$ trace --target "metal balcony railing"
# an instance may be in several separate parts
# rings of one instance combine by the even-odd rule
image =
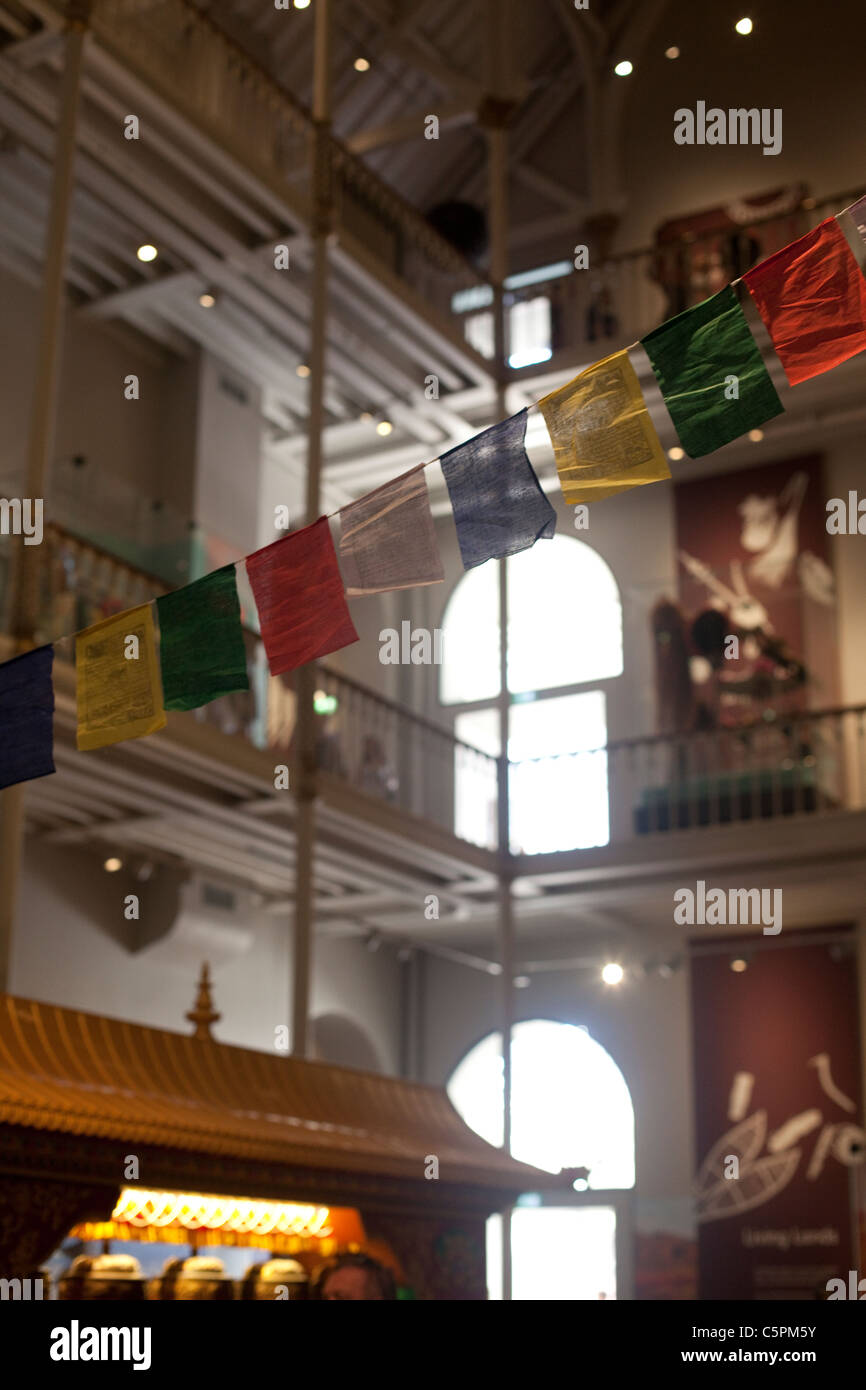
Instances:
[[[681,736],[651,736],[612,741],[605,747],[510,763],[511,849],[525,855],[634,843],[673,832],[866,809],[866,705],[818,710],[769,710],[756,722]],[[399,705],[329,667],[317,667],[317,763],[326,778],[449,831],[466,842],[493,849],[497,842],[497,759],[455,737],[452,731]],[[50,641],[165,592],[164,583],[57,526],[48,526],[40,550],[42,578],[38,641]],[[249,626],[245,629],[251,689],[219,699],[187,716],[274,752],[275,762],[290,762],[297,705],[292,677],[269,678],[259,636]],[[4,614],[8,538],[0,542],[0,614],[8,632],[8,614]],[[71,645],[60,646],[57,660],[71,660]]]
[[[636,341],[665,320],[718,292],[749,268],[756,244],[761,247],[756,259],[765,259],[858,199],[863,190],[855,190],[816,200],[808,198],[790,212],[743,222],[736,232],[720,230],[671,240],[662,245],[616,254],[587,269],[536,281],[506,295],[511,305],[543,296],[550,301],[552,355],[556,361],[565,358],[575,364],[595,360],[609,351]]]
[[[512,851],[527,854],[624,843],[675,831],[866,809],[866,705],[822,710],[776,713],[736,728],[723,727],[679,737],[653,736],[612,741],[604,748],[563,754],[511,764]]]

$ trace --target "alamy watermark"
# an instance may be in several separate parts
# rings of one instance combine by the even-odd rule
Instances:
[[[697,101],[695,112],[688,108],[678,108],[674,114],[674,142],[680,145],[761,145],[765,156],[776,156],[782,151],[782,108],[707,108],[705,101]]]
[[[8,1279],[2,1278],[0,1282],[0,1301],[12,1300],[17,1301],[43,1301],[43,1278],[34,1279],[26,1278],[22,1280],[18,1278]]]
[[[674,892],[674,921],[679,925],[763,925],[763,935],[778,935],[782,929],[782,890],[733,888],[726,891],[719,888],[707,890],[705,881],[697,881],[695,890],[680,888]]]
[[[379,636],[380,645],[379,660],[381,664],[413,664],[417,665],[442,664],[444,632],[438,628],[431,631],[425,628],[412,629],[410,621],[402,620],[399,634],[396,629],[388,628],[381,630]]]
[[[0,498],[0,535],[24,535],[24,545],[40,545],[43,537],[43,499]]]

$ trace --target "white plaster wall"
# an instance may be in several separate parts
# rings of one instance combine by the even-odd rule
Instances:
[[[131,925],[123,921],[121,876],[104,873],[98,855],[74,849],[54,847],[30,840],[25,855],[18,925],[13,945],[9,993],[179,1032],[190,1029],[184,1016],[195,998],[195,971],[144,951],[130,952],[126,943]],[[218,1040],[265,1051],[273,1050],[277,1026],[290,1025],[291,971],[291,915],[279,918],[259,912],[252,914],[253,944],[244,955],[212,966],[214,1001],[223,1017],[213,1030]],[[311,1014],[340,1013],[362,1030],[375,1049],[382,1071],[393,1073],[398,1068],[400,1016],[399,964],[388,950],[372,954],[356,942],[318,938],[316,942]],[[147,909],[146,886],[141,891],[142,917]]]

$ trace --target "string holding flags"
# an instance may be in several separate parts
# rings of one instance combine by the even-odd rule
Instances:
[[[738,292],[731,286],[658,327],[632,347],[643,347],[682,447],[693,459],[713,451],[782,413],[784,407],[737,295],[749,294],[791,387],[866,351],[866,196],[746,273]],[[346,599],[442,582],[444,576],[422,463],[339,510],[339,561],[326,516],[245,558],[272,679],[359,640]],[[234,564],[157,599],[159,646],[151,603],[112,616],[76,635],[78,748],[92,750],[163,729],[167,710],[190,710],[226,694],[250,689]],[[537,403],[549,433],[562,495],[569,505],[602,500],[634,487],[670,478],[668,462],[626,347],[585,369]],[[555,534],[556,514],[526,454],[526,409],[443,454],[440,458],[465,569],[516,554]],[[53,647],[45,646],[0,664],[0,788],[52,773]]]

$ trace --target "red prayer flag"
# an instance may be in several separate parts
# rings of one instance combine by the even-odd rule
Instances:
[[[835,218],[831,218],[746,273],[743,277],[769,333],[790,384],[794,386],[834,367],[866,348],[866,280]]]
[[[261,631],[271,674],[280,675],[359,640],[345,600],[342,582],[327,518],[323,516],[310,526],[282,538],[247,557],[246,567],[260,619]]]

